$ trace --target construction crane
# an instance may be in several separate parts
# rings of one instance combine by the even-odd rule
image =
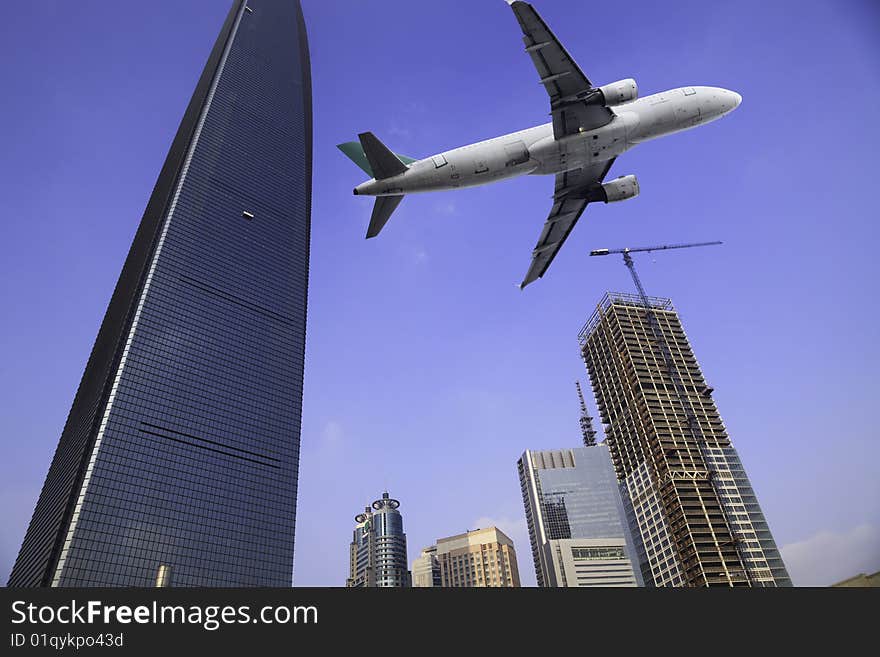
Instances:
[[[648,299],[634,266],[634,262],[629,254],[636,252],[650,252],[655,251],[699,247],[723,244],[719,241],[708,242],[667,245],[648,247],[642,247],[618,249],[599,249],[591,251],[589,256],[602,256],[616,254],[622,254],[624,262],[629,269],[642,301],[648,311],[652,310]]]
[[[585,447],[590,447],[596,445],[596,433],[592,423],[592,418],[589,414],[584,398],[579,381],[575,381],[580,404],[581,415],[580,418],[580,425]]]
[[[616,249],[598,249],[590,251],[590,256],[603,256],[617,254],[622,254],[624,262],[629,270],[646,313],[646,318],[655,341],[660,349],[666,370],[686,419],[687,430],[690,438],[696,444],[706,466],[707,476],[718,498],[722,515],[733,539],[735,547],[740,558],[746,578],[752,582],[741,543],[726,512],[718,486],[713,477],[713,471],[709,468],[704,434],[698,420],[690,397],[682,381],[670,349],[661,329],[660,324],[635,268],[631,253],[656,251],[720,245],[720,241],[705,242]]]
[[[672,355],[661,329],[656,315],[635,268],[631,253],[699,247],[723,244],[719,241],[708,242],[616,249],[598,249],[590,252],[590,256],[602,256],[622,253],[624,262],[629,270],[646,313],[647,319],[654,338],[661,350],[666,368],[675,389],[693,433],[702,437],[701,431],[688,396],[682,383]]]

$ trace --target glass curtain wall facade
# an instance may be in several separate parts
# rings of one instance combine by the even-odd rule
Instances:
[[[292,579],[306,316],[311,194],[311,85],[307,40],[301,8],[297,0],[234,1],[176,135],[137,232],[98,335],[10,579],[11,586],[290,586]]]
[[[637,549],[630,532],[618,485],[607,446],[600,444],[582,448],[540,451],[527,450],[517,462],[538,586],[632,586],[643,585],[638,565]]]
[[[356,524],[350,549],[350,573],[346,583],[346,587],[411,587],[410,573],[407,568],[408,561],[407,554],[406,536],[404,532],[402,516],[398,509],[400,503],[385,492],[380,499],[373,501],[372,507],[367,507],[364,512],[355,517]]]

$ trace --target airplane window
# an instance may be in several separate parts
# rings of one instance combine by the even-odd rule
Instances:
[[[684,91],[684,95],[688,96],[689,95],[695,95],[696,91],[692,88],[685,88]]]

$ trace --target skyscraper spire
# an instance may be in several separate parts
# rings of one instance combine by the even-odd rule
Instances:
[[[582,392],[579,381],[575,382],[579,399],[581,412],[580,421],[580,425],[584,444],[587,448],[596,444],[595,436],[596,432],[593,427],[592,418],[589,414]]]

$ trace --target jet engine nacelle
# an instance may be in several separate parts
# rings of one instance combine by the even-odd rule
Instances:
[[[634,79],[629,78],[598,87],[601,104],[605,106],[616,106],[634,100],[638,97],[637,83]]]
[[[626,175],[604,183],[598,184],[589,190],[587,197],[589,201],[600,201],[606,203],[616,202],[632,198],[638,195],[640,191],[638,181],[635,175]]]

